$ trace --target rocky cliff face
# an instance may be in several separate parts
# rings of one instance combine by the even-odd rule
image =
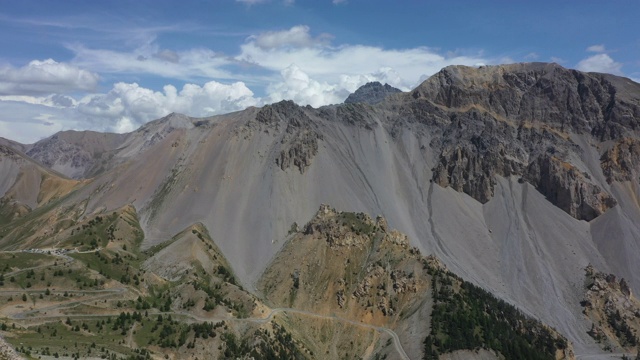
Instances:
[[[464,192],[484,203],[491,199],[494,192],[495,176],[519,176],[534,186],[553,203],[577,219],[591,220],[617,204],[611,195],[586,172],[578,169],[574,163],[583,156],[584,149],[575,143],[572,134],[585,135],[594,142],[613,140],[617,143],[602,156],[602,168],[609,181],[631,179],[639,165],[637,144],[625,136],[638,136],[638,115],[640,111],[640,86],[628,80],[601,74],[588,74],[566,69],[554,64],[516,64],[496,67],[469,68],[460,66],[448,67],[433,76],[411,93],[416,102],[411,113],[416,121],[427,122],[440,134],[431,144],[439,155],[433,178],[436,183]]]
[[[383,86],[380,82],[375,82],[370,82],[364,85],[359,88],[353,93],[348,96],[344,103],[365,103],[373,105],[383,101],[388,95],[401,92],[402,91],[385,83]]]
[[[495,66],[486,66],[478,69],[461,66],[449,66],[430,78],[412,92],[414,97],[425,97],[442,106],[460,109],[471,106],[479,107],[498,116],[520,122],[524,121],[548,124],[558,128],[579,133],[589,133],[601,140],[617,138],[624,134],[636,131],[637,119],[640,114],[640,104],[637,93],[640,89],[640,85],[624,79],[605,74],[587,73],[566,69],[556,64],[535,63]]]

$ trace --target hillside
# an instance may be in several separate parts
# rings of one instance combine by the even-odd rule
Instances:
[[[270,262],[280,252],[294,223],[303,224],[315,215],[320,204],[327,203],[345,211],[382,215],[391,227],[407,235],[410,247],[437,257],[451,271],[553,327],[573,342],[577,356],[602,353],[600,345],[588,334],[592,323],[582,315],[584,269],[589,263],[604,272],[626,278],[630,289],[639,289],[640,225],[640,138],[637,125],[640,114],[640,84],[616,76],[575,71],[554,64],[528,63],[474,68],[461,66],[446,67],[410,92],[389,94],[377,103],[356,102],[315,108],[298,106],[288,101],[200,120],[173,113],[120,138],[88,134],[64,141],[88,153],[93,162],[66,175],[89,177],[70,189],[50,196],[51,201],[37,202],[34,195],[41,192],[38,181],[18,181],[28,187],[22,201],[30,210],[6,210],[21,217],[0,225],[0,248],[15,250],[54,244],[57,240],[41,232],[45,223],[66,235],[74,225],[128,206],[136,210],[142,232],[141,251],[151,249],[197,223],[204,228],[233,269],[238,284],[251,291]],[[2,187],[0,193],[6,205],[18,175],[17,167],[3,165]],[[60,141],[44,141],[50,154],[66,154]],[[68,158],[56,157],[60,170],[70,169]]]
[[[417,249],[410,246],[406,235],[389,228],[385,219],[379,216],[376,220],[364,213],[342,213],[323,204],[315,217],[290,239],[268,267],[258,284],[258,288],[268,301],[277,307],[302,309],[309,312],[328,315],[395,330],[403,350],[412,359],[434,359],[456,351],[485,349],[508,359],[574,359],[573,354],[566,339],[550,328],[522,314],[512,306],[501,301],[450,272],[435,256],[423,257]],[[355,352],[355,356],[360,357],[370,344],[355,341],[352,333],[347,337],[339,333],[323,348],[309,346],[314,352],[330,354],[329,358],[339,358],[344,351]],[[301,333],[314,333],[316,327],[308,321],[307,326],[296,329]],[[382,347],[380,353],[393,358],[399,356]]]
[[[574,359],[570,342],[554,330],[453,274],[434,256],[425,257],[408,245],[406,236],[387,227],[386,220],[380,217],[374,221],[367,214],[345,213],[323,206],[314,218],[300,230],[293,229],[289,239],[258,282],[260,296],[251,295],[238,285],[233,270],[201,224],[195,224],[148,251],[140,251],[141,234],[134,209],[127,207],[108,215],[97,215],[77,229],[98,239],[90,244],[73,243],[44,251],[32,250],[0,253],[4,266],[0,271],[0,332],[23,356],[39,356],[177,359],[191,358],[318,359],[352,358],[385,359],[430,359],[438,355],[454,358],[466,352],[491,358]]]

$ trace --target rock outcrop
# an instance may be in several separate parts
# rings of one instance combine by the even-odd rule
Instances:
[[[583,314],[593,323],[588,333],[604,348],[608,350],[618,349],[624,351],[639,350],[640,341],[637,334],[640,329],[640,303],[633,295],[625,279],[618,280],[614,274],[606,274],[598,271],[590,264],[585,270],[585,294],[581,304],[583,308]]]
[[[312,121],[302,108],[291,101],[281,101],[281,102],[263,107],[257,114],[255,120],[259,123],[277,133],[284,129],[284,133],[280,140],[280,150],[275,162],[283,171],[291,167],[295,167],[299,170],[301,174],[311,165],[311,161],[318,151],[318,140],[322,139],[322,136],[314,130],[315,126]]]
[[[637,180],[640,175],[640,140],[633,138],[627,138],[625,137],[616,142],[611,148],[604,152],[601,158],[601,163],[603,171],[609,183],[616,181],[626,181]]]
[[[516,64],[475,68],[463,66],[449,66],[434,75],[413,91],[413,97],[426,97],[438,105],[458,109],[476,106],[499,117],[507,118],[519,122],[528,122],[545,123],[566,131],[592,134],[601,140],[607,140],[617,138],[623,134],[635,131],[637,120],[640,115],[640,103],[638,97],[640,85],[629,80],[605,74],[589,73],[566,69],[554,63],[523,63]]]

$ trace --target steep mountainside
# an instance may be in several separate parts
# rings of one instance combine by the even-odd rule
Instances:
[[[275,254],[280,250],[293,223],[303,223],[313,216],[321,203],[329,203],[341,209],[383,215],[391,226],[407,234],[410,243],[423,253],[437,255],[450,270],[551,325],[574,342],[577,356],[603,351],[588,333],[592,323],[582,315],[584,267],[591,263],[600,270],[626,278],[631,289],[640,289],[640,243],[640,131],[640,85],[622,77],[569,70],[555,64],[532,63],[474,68],[461,66],[447,67],[410,92],[393,94],[373,105],[360,102],[318,108],[302,107],[288,101],[205,119],[194,119],[174,113],[125,136],[121,143],[97,142],[94,149],[104,150],[100,165],[91,165],[92,180],[58,200],[55,207],[78,210],[79,218],[131,205],[137,210],[145,237],[141,247],[149,249],[195,223],[201,223],[229,261],[240,283],[250,289]],[[18,223],[3,225],[0,246],[20,246]],[[25,215],[24,221],[60,218],[52,207]]]

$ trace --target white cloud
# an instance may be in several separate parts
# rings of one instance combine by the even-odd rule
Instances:
[[[378,81],[382,83],[390,83],[397,82],[399,77],[397,73],[391,68],[381,68],[377,72],[369,74],[349,75],[341,75],[339,80],[335,83],[329,83],[313,79],[298,66],[294,63],[281,71],[282,82],[270,84],[267,88],[268,97],[264,99],[263,103],[270,103],[282,100],[292,100],[300,105],[309,105],[316,107],[331,104],[342,103],[349,94],[353,92],[361,86],[369,82]],[[405,88],[401,90],[407,90],[410,88]]]
[[[605,46],[602,44],[596,44],[598,45],[593,45],[588,47],[586,50],[589,52],[603,53],[606,52]]]
[[[609,73],[617,75],[622,75],[622,64],[615,61],[607,54],[602,53],[594,55],[582,60],[577,64],[576,69],[587,72],[594,72]]]
[[[313,34],[308,26],[298,25],[285,30],[264,32],[248,37],[237,55],[231,57],[203,48],[180,51],[159,48],[152,36],[138,43],[138,48],[128,52],[103,49],[92,49],[76,44],[67,47],[75,53],[74,64],[103,73],[120,74],[124,73],[157,75],[167,78],[184,80],[189,82],[213,79],[227,79],[240,80],[261,86],[269,84],[273,90],[281,80],[274,75],[295,63],[301,71],[320,84],[325,83],[338,89],[356,90],[341,83],[346,78],[373,77],[406,91],[417,85],[417,80],[430,75],[451,64],[473,65],[498,63],[502,59],[487,59],[480,53],[469,55],[461,55],[455,52],[443,54],[430,48],[420,47],[401,49],[386,49],[379,47],[360,45],[347,45],[335,46],[331,44],[331,34]],[[247,69],[248,64],[254,68],[250,74],[238,73],[237,68]],[[386,69],[387,75],[378,74],[382,69]]]
[[[126,52],[103,49],[92,49],[79,45],[69,45],[68,48],[75,53],[73,63],[84,68],[88,68],[101,73],[113,73],[120,74],[124,73],[137,74],[143,73],[156,75],[168,78],[187,80],[202,78],[233,79],[234,75],[223,69],[225,66],[236,62],[232,59],[208,49],[200,48],[191,49],[186,51],[178,52],[166,49],[161,49],[156,45],[152,43],[140,47],[130,52]]]
[[[270,85],[267,89],[268,95],[268,102],[276,102],[284,99],[293,101],[300,105],[310,105],[316,107],[328,104],[342,102],[344,99],[340,93],[342,89],[335,85],[331,85],[324,82],[322,83],[312,79],[296,65],[294,63],[281,71],[283,81],[279,83]]]
[[[335,5],[347,3],[347,0],[332,0],[332,3]]]
[[[57,94],[53,94],[43,97],[30,96],[24,95],[10,95],[0,96],[0,101],[9,101],[22,102],[30,104],[61,108],[72,107],[76,105],[77,101],[73,98],[69,96],[65,95]]]
[[[262,49],[272,49],[284,47],[292,47],[294,48],[307,47],[324,44],[330,39],[330,35],[326,34],[322,34],[315,38],[310,35],[308,26],[299,25],[283,31],[270,31],[262,33],[258,35],[249,37],[248,40]]]
[[[540,57],[539,56],[537,53],[533,52],[530,53],[524,56],[524,59],[529,61],[536,60]]]
[[[0,95],[29,95],[53,93],[61,93],[80,90],[89,91],[93,90],[97,85],[99,78],[97,74],[69,64],[57,62],[51,59],[48,59],[43,61],[35,60],[25,66],[18,68],[6,65],[0,67]]]
[[[265,33],[250,37],[246,43],[241,46],[241,51],[236,60],[250,62],[272,71],[280,71],[286,66],[297,64],[301,70],[319,81],[336,85],[344,75],[352,76],[377,73],[381,68],[389,68],[398,73],[395,82],[390,84],[397,87],[406,88],[413,86],[422,75],[430,75],[451,64],[473,65],[479,63],[493,63],[479,55],[473,56],[455,55],[445,56],[427,47],[420,47],[405,49],[385,49],[378,47],[359,45],[332,46],[322,35],[315,38],[311,36],[308,26],[296,26],[286,31]]]
[[[128,132],[147,122],[161,117],[173,112],[177,112],[196,117],[202,117],[235,111],[259,104],[259,99],[254,98],[253,93],[241,82],[226,84],[211,81],[203,85],[187,84],[179,91],[172,85],[165,85],[162,91],[155,91],[142,87],[135,83],[116,83],[108,93],[88,95],[77,101],[69,98],[52,95],[48,97],[0,97],[0,106],[0,129],[5,129],[3,136],[25,143],[30,143],[61,130],[81,130],[90,129],[98,131]]]
[[[212,81],[200,86],[193,84],[186,84],[179,93],[173,85],[165,85],[162,92],[152,90],[142,87],[135,83],[117,83],[108,94],[91,95],[81,99],[77,108],[80,113],[92,118],[101,118],[116,124],[114,130],[122,129],[124,125],[133,124],[140,125],[146,122],[166,115],[171,112],[178,112],[193,116],[207,116],[240,110],[257,103],[252,91],[247,88],[244,83],[238,82],[228,85]]]

